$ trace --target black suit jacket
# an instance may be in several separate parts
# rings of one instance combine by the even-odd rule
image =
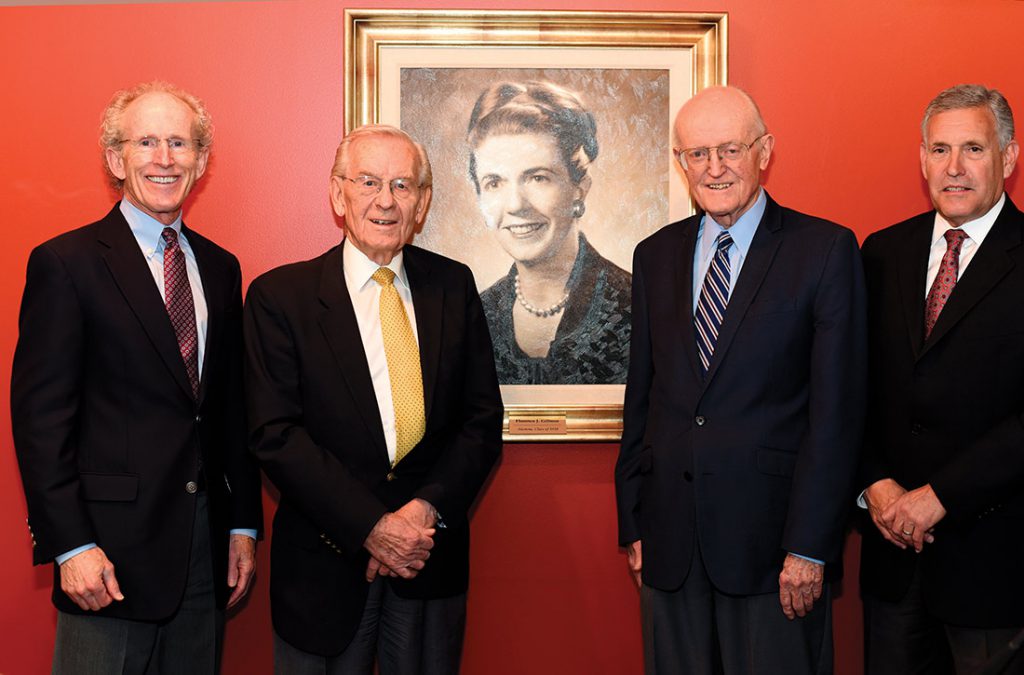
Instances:
[[[666,590],[678,589],[685,581],[697,543],[712,583],[727,594],[748,595],[778,591],[778,577],[786,551],[838,563],[858,457],[864,400],[864,289],[856,239],[846,228],[781,207],[770,198],[729,302],[707,378],[701,379],[693,322],[693,260],[700,215],[669,225],[639,244],[634,255],[632,338],[624,413],[624,432],[616,473],[620,544],[642,540],[644,584]]]
[[[348,645],[362,616],[368,585],[364,577],[368,556],[362,544],[380,517],[419,496],[439,510],[448,529],[438,529],[430,559],[415,580],[390,580],[397,594],[417,598],[445,597],[465,592],[468,582],[468,510],[500,453],[502,408],[489,333],[470,270],[461,264],[412,246],[404,247],[404,264],[412,291],[424,384],[426,428],[424,439],[391,471],[378,407],[352,303],[344,281],[341,245],[315,259],[274,269],[252,282],[246,299],[245,324],[250,447],[282,495],[273,528],[271,594],[273,624],[282,638],[302,650],[323,655],[337,654]]]
[[[980,627],[1020,626],[1024,620],[1024,449],[1024,215],[1008,200],[948,300],[928,340],[924,341],[925,282],[935,212],[925,213],[874,234],[864,242],[863,253],[869,292],[870,399],[862,488],[889,476],[909,490],[930,483],[948,514],[935,528],[935,541],[920,554],[900,550],[882,539],[872,524],[864,528],[861,575],[862,591],[894,602],[904,596],[916,562],[920,561],[926,601],[933,614],[948,623]]]
[[[218,599],[226,601],[226,556],[229,528],[261,528],[259,471],[245,453],[245,429],[241,396],[241,303],[239,263],[233,256],[190,229],[184,231],[197,259],[209,312],[207,338],[198,403],[193,396],[171,322],[145,259],[117,205],[104,219],[47,241],[31,252],[19,323],[19,338],[13,365],[11,402],[14,438],[35,542],[34,563],[42,564],[87,542],[96,542],[113,563],[125,600],[113,603],[99,614],[143,620],[159,620],[175,612],[186,582],[196,497],[185,486],[197,478],[201,456],[208,486]],[[60,589],[56,564],[53,603],[64,612],[82,612]]]

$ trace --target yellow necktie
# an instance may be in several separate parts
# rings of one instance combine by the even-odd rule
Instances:
[[[390,381],[395,418],[396,434],[396,455],[392,466],[396,465],[423,437],[425,428],[424,394],[418,346],[399,294],[394,286],[394,271],[382,266],[371,276],[381,287],[379,310],[384,346]]]

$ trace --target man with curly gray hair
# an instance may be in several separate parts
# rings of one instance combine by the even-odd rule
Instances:
[[[103,219],[40,244],[29,258],[12,374],[12,425],[33,536],[35,564],[54,564],[53,601],[58,613],[53,673],[81,674],[164,672],[214,673],[217,669],[225,609],[247,593],[254,570],[255,540],[262,523],[258,469],[247,459],[241,393],[241,274],[236,257],[182,224],[182,206],[206,168],[212,139],[211,118],[199,98],[165,82],[150,82],[116,93],[104,113],[100,132],[104,166],[122,198]]]

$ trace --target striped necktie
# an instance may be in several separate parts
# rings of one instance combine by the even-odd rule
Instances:
[[[728,250],[734,242],[728,231],[722,231],[716,239],[716,250],[702,286],[694,319],[697,347],[701,365],[701,376],[706,376],[715,347],[728,302],[731,267]]]

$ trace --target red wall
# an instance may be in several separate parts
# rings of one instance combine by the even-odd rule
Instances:
[[[0,382],[7,383],[16,335],[15,321],[29,249],[42,240],[104,214],[115,198],[105,186],[96,140],[99,113],[114,90],[145,79],[166,78],[204,96],[218,124],[213,162],[187,213],[188,222],[239,255],[247,279],[279,264],[317,254],[339,239],[325,190],[331,157],[342,132],[342,3],[334,0],[0,8],[0,187],[0,220],[5,232],[0,256]],[[719,0],[688,8],[666,0],[649,0],[630,9],[728,11],[730,15],[730,80],[753,93],[778,141],[767,188],[785,204],[842,222],[864,234],[928,207],[917,165],[917,126],[923,105],[941,88],[965,80],[997,86],[1024,111],[1019,30],[1024,23],[1024,3],[1004,0],[835,0],[824,4],[789,0]],[[510,445],[474,518],[473,576],[464,671],[468,674],[577,673],[617,675],[641,672],[638,604],[615,541],[612,477],[614,445]],[[0,674],[47,672],[55,618],[49,602],[49,569],[32,568],[24,507],[6,412],[0,415],[0,539],[6,548],[0,567],[6,586],[0,606]],[[262,547],[258,584],[247,607],[229,621],[225,673],[270,673],[267,546]],[[861,631],[853,564],[836,610],[838,672],[859,672]],[[620,9],[618,0],[589,0],[579,5],[564,1],[497,3],[522,9]],[[466,0],[418,0],[411,7],[489,8]],[[1024,194],[1015,181],[1010,194],[1021,204]],[[0,405],[9,407],[4,385]]]

